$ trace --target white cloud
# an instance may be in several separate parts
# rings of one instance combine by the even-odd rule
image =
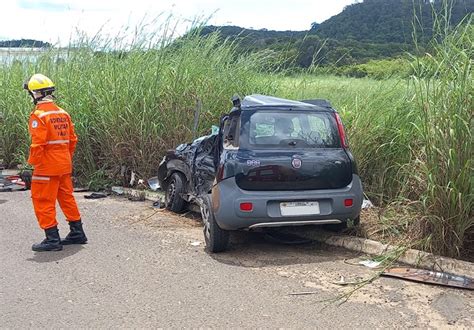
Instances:
[[[135,0],[131,1],[97,0],[24,0],[12,1],[2,1],[2,18],[0,22],[0,35],[4,38],[14,39],[25,38],[35,39],[57,43],[66,44],[77,29],[84,31],[91,37],[103,27],[103,33],[115,34],[126,26],[134,27],[145,17],[148,22],[162,13],[171,13],[183,20],[189,21],[197,17],[207,17],[214,14],[208,23],[216,25],[230,24],[251,28],[265,28],[279,30],[305,30],[309,28],[311,23],[315,21],[320,22],[338,13],[347,5],[351,4],[355,0],[296,0],[292,1],[284,0],[243,0],[239,1],[209,0],[177,0],[173,1],[153,0]],[[186,21],[180,26],[181,33],[185,29]]]

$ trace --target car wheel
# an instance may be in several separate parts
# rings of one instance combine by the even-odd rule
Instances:
[[[201,208],[201,213],[204,226],[203,230],[206,244],[206,247],[210,252],[215,253],[221,252],[226,250],[228,245],[230,233],[226,230],[221,229],[218,225],[214,216],[212,209],[212,204],[211,200],[209,196],[205,196],[202,203]]]
[[[183,212],[185,208],[186,202],[180,195],[185,192],[185,183],[186,181],[184,177],[181,173],[176,172],[171,175],[171,177],[168,182],[165,195],[166,203],[166,208],[174,212],[178,213]]]

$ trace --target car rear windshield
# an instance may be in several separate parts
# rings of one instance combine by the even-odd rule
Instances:
[[[296,147],[309,148],[340,148],[340,142],[337,131],[337,125],[332,113],[326,112],[304,111],[285,111],[277,112],[265,110],[267,111],[258,111],[252,114],[245,128],[249,128],[248,135],[248,142],[251,147],[280,148],[292,148]]]

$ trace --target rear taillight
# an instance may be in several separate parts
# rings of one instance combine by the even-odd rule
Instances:
[[[344,202],[344,206],[347,207],[352,207],[353,205],[353,199],[345,199]]]
[[[240,203],[240,210],[244,212],[252,212],[253,208],[253,203],[249,202],[242,202],[244,203]]]
[[[341,142],[341,144],[343,148],[348,148],[348,145],[344,128],[342,121],[338,113],[334,113],[334,114],[336,121],[339,135]]]

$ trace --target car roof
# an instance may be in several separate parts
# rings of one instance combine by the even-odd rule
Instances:
[[[330,103],[326,100],[318,99],[299,101],[290,100],[271,96],[257,94],[253,94],[245,97],[241,103],[241,109],[244,110],[261,110],[267,109],[272,110],[276,109],[281,110],[313,110],[326,111],[330,110],[334,111]]]

